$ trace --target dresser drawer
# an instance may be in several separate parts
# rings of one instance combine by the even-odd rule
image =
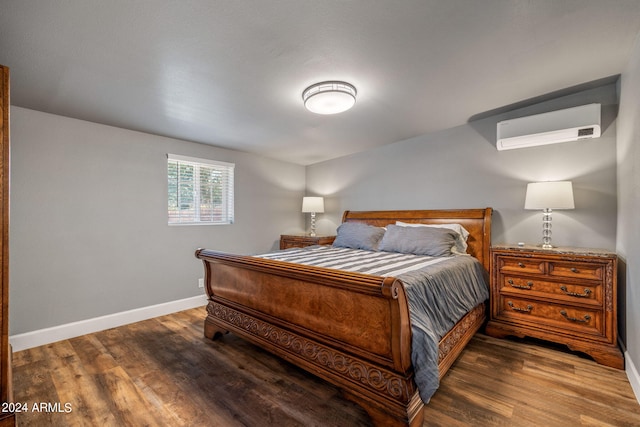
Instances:
[[[589,335],[604,335],[603,323],[603,315],[602,311],[597,309],[579,308],[568,305],[556,304],[520,298],[513,298],[509,296],[501,296],[500,301],[500,313],[498,317],[503,317],[517,321],[519,320],[529,324],[533,322],[540,327],[547,326],[556,330],[562,329],[575,333],[579,333]]]
[[[312,242],[298,241],[293,241],[289,240],[287,241],[281,242],[280,247],[281,250],[293,248],[301,248],[303,247],[315,245],[317,243]]]
[[[549,267],[548,271],[550,276],[579,279],[595,280],[602,281],[604,274],[604,267],[605,266],[591,263],[567,262],[553,261],[548,263]]]
[[[501,257],[499,261],[500,265],[499,266],[500,272],[516,272],[524,274],[544,274],[544,262],[534,259],[515,257]]]
[[[280,244],[280,249],[282,250],[292,248],[300,248],[308,246],[317,245],[329,245],[333,243],[335,236],[320,236],[298,235],[281,235]]]
[[[557,298],[561,296],[563,301],[571,301],[591,303],[600,305],[603,300],[603,287],[598,283],[575,284],[542,280],[544,278],[532,277],[525,278],[516,276],[500,275],[501,285],[500,292],[515,293],[519,293],[525,295],[547,296],[551,298]]]

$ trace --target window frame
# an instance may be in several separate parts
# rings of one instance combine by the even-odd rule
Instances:
[[[229,225],[234,223],[234,178],[235,164],[221,161],[173,154],[167,153],[167,225],[172,226],[209,225]],[[207,168],[221,173],[224,182],[220,184],[221,190],[222,220],[202,220],[203,205],[201,198],[202,179],[201,168]],[[179,166],[194,166],[192,190],[188,199],[193,201],[193,215],[178,216],[176,221],[175,211],[180,212],[180,173],[176,174],[175,193],[171,194],[170,171],[170,166],[173,161]],[[172,196],[176,198],[176,207],[172,209],[171,202]],[[211,210],[215,209],[212,203]]]

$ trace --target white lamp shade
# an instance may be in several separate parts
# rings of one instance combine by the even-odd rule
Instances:
[[[324,202],[323,197],[303,197],[302,210],[303,213],[308,213],[312,212],[319,213],[324,213]]]
[[[527,186],[525,201],[525,209],[574,209],[574,201],[571,181],[559,181],[557,182],[547,182],[529,183]]]

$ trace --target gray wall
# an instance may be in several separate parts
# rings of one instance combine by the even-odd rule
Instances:
[[[618,226],[617,251],[622,262],[620,271],[621,285],[621,297],[619,306],[626,314],[621,330],[621,336],[626,345],[627,353],[636,369],[640,369],[640,296],[640,147],[640,36],[639,34],[628,66],[621,78],[620,105],[618,128]]]
[[[264,252],[275,248],[280,234],[301,230],[305,222],[299,208],[305,187],[305,168],[244,153],[111,127],[20,108],[11,107],[11,137],[12,143],[10,255],[11,288],[10,293],[10,334],[17,334],[104,315],[200,295],[204,290],[197,288],[197,279],[203,275],[201,262],[194,258],[195,248],[204,247],[238,253]],[[235,224],[220,226],[167,226],[166,153],[207,158],[235,163]]]
[[[572,180],[574,187],[576,210],[556,211],[553,215],[553,244],[565,246],[597,247],[612,250],[616,247],[616,137],[617,92],[615,84],[609,84],[504,114],[492,116],[450,129],[414,138],[363,153],[317,164],[307,167],[307,193],[326,196],[325,214],[319,216],[318,229],[325,233],[335,231],[344,210],[473,208],[494,207],[492,242],[497,243],[522,241],[536,244],[541,241],[541,212],[524,210],[526,183],[536,181]],[[603,134],[601,138],[516,150],[498,152],[495,147],[496,123],[500,120],[590,103],[602,102]]]

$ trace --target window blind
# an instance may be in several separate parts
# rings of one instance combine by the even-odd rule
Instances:
[[[167,159],[168,189],[168,225],[193,224],[232,224],[234,220],[234,172],[235,164],[211,160],[168,154]]]

